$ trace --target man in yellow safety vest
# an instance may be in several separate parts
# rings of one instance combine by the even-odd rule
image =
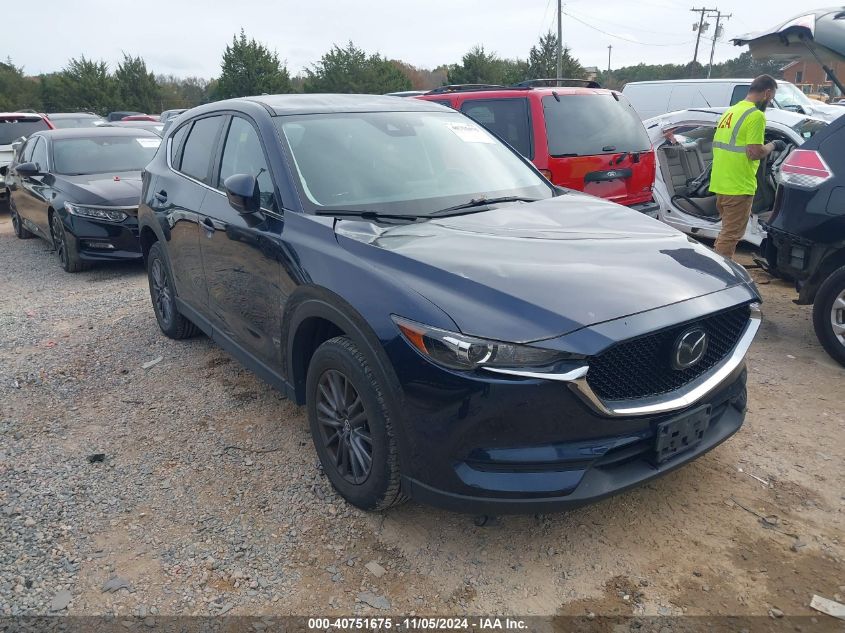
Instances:
[[[725,111],[718,123],[713,141],[713,160],[710,184],[710,191],[717,195],[717,207],[721,220],[722,226],[714,247],[715,251],[728,258],[733,258],[738,243],[744,234],[748,223],[757,186],[757,173],[760,160],[765,158],[773,151],[784,151],[785,143],[779,139],[764,145],[764,138],[766,122],[764,112],[773,100],[778,87],[775,79],[768,75],[760,75],[752,81],[746,98]]]

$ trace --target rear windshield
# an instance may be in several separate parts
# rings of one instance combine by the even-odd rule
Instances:
[[[827,122],[821,120],[808,118],[803,120],[791,128],[806,141],[820,131],[824,129],[828,126]]]
[[[641,152],[650,150],[650,140],[638,115],[624,96],[618,101],[610,94],[579,94],[571,95],[547,96],[542,99],[550,154],[554,157],[579,156],[618,152]]]
[[[78,138],[55,140],[53,146],[54,172],[66,175],[81,175],[133,171],[140,171],[153,159],[161,139],[154,137],[121,137]]]
[[[49,129],[47,123],[39,117],[24,119],[18,119],[0,118],[0,145],[9,145],[21,137],[27,137],[35,132]]]

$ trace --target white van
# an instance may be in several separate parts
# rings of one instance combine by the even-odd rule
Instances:
[[[622,92],[628,99],[643,120],[671,112],[703,107],[729,107],[746,97],[752,79],[690,79],[688,80],[668,80],[633,82],[626,84]],[[829,122],[845,112],[845,108],[825,104],[810,99],[793,84],[786,81],[779,80],[774,106],[780,108],[825,119]]]

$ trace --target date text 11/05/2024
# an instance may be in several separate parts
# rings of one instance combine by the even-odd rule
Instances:
[[[353,630],[442,630],[527,630],[527,623],[523,620],[517,618],[501,617],[477,617],[473,618],[459,617],[452,618],[434,617],[406,617],[402,618],[378,617],[342,617],[338,618],[308,618],[308,631]]]

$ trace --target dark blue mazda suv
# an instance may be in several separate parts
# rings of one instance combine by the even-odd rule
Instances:
[[[360,508],[377,511],[409,498],[459,511],[490,513],[551,511],[597,500],[671,471],[715,447],[741,428],[746,407],[744,356],[760,324],[759,294],[744,270],[673,229],[625,207],[551,185],[527,160],[472,120],[448,108],[419,100],[359,95],[283,95],[228,100],[191,109],[175,120],[144,176],[139,223],[153,306],[161,331],[175,339],[203,332],[293,401],[306,406],[314,443],[325,473],[342,497]]]

